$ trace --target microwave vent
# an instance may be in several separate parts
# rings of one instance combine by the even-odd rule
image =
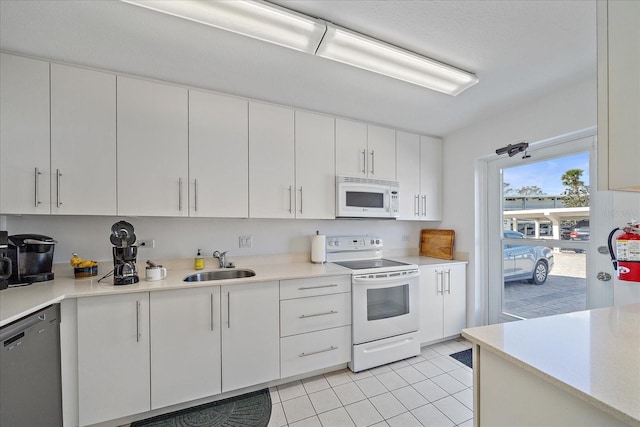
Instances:
[[[373,179],[356,177],[338,176],[337,179],[338,183],[349,183],[366,184],[370,184],[383,185],[393,187],[398,187],[399,183],[397,181],[393,181]]]

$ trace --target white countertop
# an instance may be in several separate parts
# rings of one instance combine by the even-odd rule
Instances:
[[[231,258],[237,268],[248,268],[256,271],[256,276],[247,278],[188,283],[183,281],[186,276],[199,272],[192,268],[193,259],[167,260],[160,261],[167,269],[167,276],[164,280],[149,282],[144,280],[144,261],[139,259],[137,263],[140,282],[132,285],[114,286],[112,278],[107,278],[98,284],[98,279],[113,268],[112,262],[99,262],[99,275],[90,278],[74,279],[73,270],[68,264],[54,264],[55,280],[0,291],[0,327],[19,319],[51,304],[59,302],[66,298],[76,298],[89,296],[176,289],[259,282],[347,274],[351,274],[351,270],[331,263],[313,264],[308,261],[308,254],[295,254],[293,255],[275,255]],[[419,256],[389,256],[388,258],[412,264],[427,265],[467,262],[463,261],[446,260]],[[211,266],[212,261],[207,259],[204,271],[216,270],[217,266]]]
[[[640,426],[640,303],[623,306],[603,308],[559,315],[466,329],[461,333],[464,337],[503,358],[586,401],[630,425]]]
[[[114,267],[110,262],[99,263],[99,275],[90,278],[74,279],[73,270],[68,264],[58,264],[54,266],[55,281],[35,283],[31,285],[11,288],[0,291],[0,327],[19,319],[42,308],[67,298],[73,298],[120,293],[140,292],[248,283],[347,274],[351,274],[351,270],[331,263],[315,264],[308,262],[289,262],[285,259],[280,259],[275,263],[267,263],[249,260],[237,262],[235,257],[236,268],[248,268],[255,271],[255,277],[199,282],[183,282],[184,277],[199,272],[192,268],[193,260],[181,260],[177,262],[162,262],[167,268],[167,277],[162,280],[150,282],[144,280],[144,262],[137,261],[140,282],[130,285],[114,286],[112,277],[106,278],[100,284],[97,280]],[[215,270],[218,268],[207,265],[203,271]]]
[[[420,256],[385,256],[385,258],[397,261],[413,264],[420,266],[450,264],[467,264],[469,261],[457,260],[449,260],[430,257]]]

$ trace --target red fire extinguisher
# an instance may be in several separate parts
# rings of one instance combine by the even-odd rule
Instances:
[[[622,228],[616,228],[611,231],[609,235],[608,247],[614,267],[620,280],[635,282],[640,282],[640,224],[634,220]],[[612,241],[615,233],[621,230],[624,233],[616,237],[615,242],[616,249],[614,254]]]

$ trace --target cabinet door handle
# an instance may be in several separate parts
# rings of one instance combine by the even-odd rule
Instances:
[[[56,171],[56,205],[58,209],[62,204],[60,196],[61,191],[60,186],[61,188],[61,180],[62,174],[58,168]]]
[[[299,192],[300,190],[300,212],[302,215],[303,211],[303,189],[301,185]]]
[[[363,150],[362,152],[362,156],[363,164],[362,173],[366,175],[366,162],[367,158],[366,154],[366,150]]]
[[[443,281],[442,277],[443,273],[442,271],[436,271],[435,274],[436,274],[437,288],[437,294],[439,295],[443,295]]]
[[[375,154],[374,150],[371,150],[371,173],[372,175],[375,174],[375,170],[374,172],[375,166]]]
[[[427,215],[427,206],[426,195],[424,195],[422,196],[423,202],[423,210],[422,215],[425,216]]]
[[[292,213],[292,188],[291,184],[288,188],[289,192],[289,207],[288,212],[291,213]]]
[[[210,294],[210,325],[211,331],[214,331],[214,293]]]
[[[180,176],[178,184],[179,186],[179,210],[181,213],[182,209],[182,179]]]
[[[328,312],[327,312],[312,314],[308,315],[304,315],[304,314],[299,316],[299,319],[309,318],[314,317],[328,315],[333,314],[337,314],[338,312],[339,311],[332,310]]]
[[[328,284],[330,285],[325,285],[306,287],[299,287],[298,290],[306,290],[323,288],[336,287],[339,285],[337,284]]]
[[[447,292],[450,296],[451,292],[451,278],[450,269],[446,271],[447,279]]]
[[[137,300],[136,303],[136,341],[139,342],[141,337],[140,330],[140,312],[141,304],[139,300]]]
[[[304,353],[304,352],[299,355],[299,357],[305,357],[317,354],[335,350],[339,348],[335,346],[331,346],[330,348],[317,351],[308,353]]]
[[[414,200],[414,216],[418,216],[420,215],[419,208],[419,195],[415,195]]]
[[[35,167],[34,174],[35,180],[34,178],[34,183],[35,187],[34,190],[34,196],[35,198],[34,203],[35,207],[37,207],[42,203],[39,199],[39,177],[42,173],[40,172],[38,167]]]
[[[230,292],[227,292],[227,320],[228,328],[230,328]]]
[[[197,212],[198,210],[198,194],[197,179],[194,179],[194,211]]]

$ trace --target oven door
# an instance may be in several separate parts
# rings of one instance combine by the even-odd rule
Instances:
[[[353,338],[354,344],[359,344],[412,332],[417,331],[419,326],[418,304],[419,300],[419,270],[358,275],[354,275],[352,279],[352,287]]]

